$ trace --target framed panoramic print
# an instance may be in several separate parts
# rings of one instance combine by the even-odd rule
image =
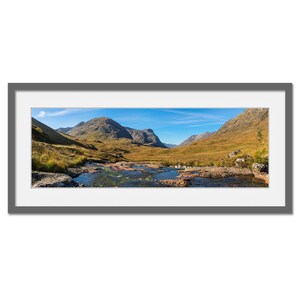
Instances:
[[[234,83],[230,84],[171,83],[123,83],[10,83],[8,87],[9,125],[9,145],[8,172],[9,190],[8,213],[292,213],[292,83]]]

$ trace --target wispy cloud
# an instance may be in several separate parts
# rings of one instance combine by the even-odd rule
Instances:
[[[187,125],[187,127],[200,127],[207,126],[218,125],[222,125],[225,123],[221,122],[217,122],[215,123],[209,123],[197,124]]]
[[[51,112],[47,112],[42,110],[35,116],[38,118],[51,117],[62,116],[69,115],[69,114],[81,111],[83,109],[77,108],[68,108],[66,109],[62,109],[57,111]]]
[[[169,121],[168,120],[168,124],[176,126],[177,125],[181,125],[187,127],[200,127],[212,125],[222,125],[226,120],[224,117],[219,115],[200,112],[195,112],[186,110],[174,109],[165,109],[162,111],[175,114],[173,120]]]
[[[178,109],[175,110],[169,109],[162,110],[164,111],[180,115],[185,116],[182,120],[190,119],[207,120],[213,120],[226,121],[224,118],[224,117],[218,115],[205,113],[199,112],[194,112],[186,111]]]

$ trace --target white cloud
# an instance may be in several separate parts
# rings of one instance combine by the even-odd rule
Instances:
[[[46,114],[46,112],[44,111],[40,111],[38,115],[35,117],[40,118],[44,118]]]

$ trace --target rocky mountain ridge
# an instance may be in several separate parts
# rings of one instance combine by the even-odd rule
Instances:
[[[106,138],[117,139],[124,138],[132,140],[138,144],[151,146],[156,147],[166,148],[166,146],[161,142],[159,138],[152,129],[148,129],[138,130],[133,128],[125,127],[120,124],[112,119],[105,117],[99,117],[86,122],[81,122],[75,126],[67,130],[69,128],[58,128],[63,132],[71,136],[82,139],[91,140],[100,140]]]
[[[182,146],[187,145],[196,141],[201,140],[210,136],[214,134],[216,132],[205,132],[205,133],[194,135],[191,136],[187,139],[182,142],[179,146]]]
[[[133,139],[133,140],[139,144],[148,145],[153,147],[157,147],[166,148],[165,144],[162,143],[159,138],[154,132],[152,129],[147,129],[139,130],[127,127],[125,127],[128,132],[129,132]]]

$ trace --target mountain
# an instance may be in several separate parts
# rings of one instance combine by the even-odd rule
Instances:
[[[198,157],[206,155],[213,160],[218,157],[223,157],[234,150],[239,149],[243,153],[251,155],[255,155],[258,146],[257,133],[260,129],[263,139],[263,145],[268,153],[268,132],[269,112],[267,108],[249,108],[234,118],[228,121],[215,133],[207,138],[196,141],[191,144],[189,144],[173,149],[177,149],[183,153],[186,152],[194,153]]]
[[[32,139],[35,141],[43,142],[51,144],[70,145],[74,144],[78,145],[82,145],[81,144],[66,137],[62,135],[55,130],[46,125],[41,122],[40,122],[34,118],[32,118]]]
[[[183,146],[191,143],[208,137],[214,134],[216,132],[205,132],[205,133],[194,135],[191,136],[187,139],[182,142],[179,146]]]
[[[237,134],[250,131],[255,127],[259,126],[264,120],[268,120],[268,109],[266,108],[260,108],[252,109],[254,108],[250,108],[248,109],[247,109],[236,117],[226,122],[217,132],[218,135],[228,133],[233,133]]]
[[[166,148],[165,144],[162,143],[157,135],[156,136],[152,129],[147,129],[139,130],[127,127],[125,127],[132,137],[133,140],[139,144],[146,145],[154,147],[157,147]]]
[[[61,132],[66,134],[67,132],[73,128],[74,127],[59,127],[61,128],[57,128],[56,131]]]
[[[132,140],[139,144],[152,146],[153,147],[159,147],[166,148],[166,147],[155,134],[152,129],[139,130],[131,128],[124,127],[115,121],[109,118],[105,117],[101,117],[99,118],[95,118],[89,121],[80,123],[71,129],[65,132],[69,135],[82,139],[90,140],[113,139],[117,139],[124,138]]]
[[[67,132],[69,135],[74,136],[78,138],[89,140],[100,140],[104,138],[125,138],[133,140],[130,134],[125,128],[115,121],[109,118],[105,117],[101,117],[99,118],[95,118],[80,125],[73,128]]]
[[[82,121],[73,127],[61,127],[56,129],[56,131],[58,131],[66,134],[67,133],[72,129],[80,126],[84,124],[84,122]]]
[[[174,148],[178,146],[179,145],[173,144],[164,143],[164,145],[168,148]]]
[[[268,155],[268,124],[269,120],[268,115],[268,109],[251,109],[246,110],[234,118],[225,123],[217,132],[207,137],[182,146],[169,149],[164,149],[156,148],[155,151],[144,151],[132,149],[132,153],[126,155],[129,160],[154,161],[163,162],[167,164],[178,164],[179,162],[183,164],[198,166],[219,165],[227,165],[228,154],[235,150],[239,150],[239,156],[245,155],[249,155],[253,157],[257,155],[259,144],[256,133],[261,132],[262,137],[262,141],[260,148],[264,149],[264,155]]]

